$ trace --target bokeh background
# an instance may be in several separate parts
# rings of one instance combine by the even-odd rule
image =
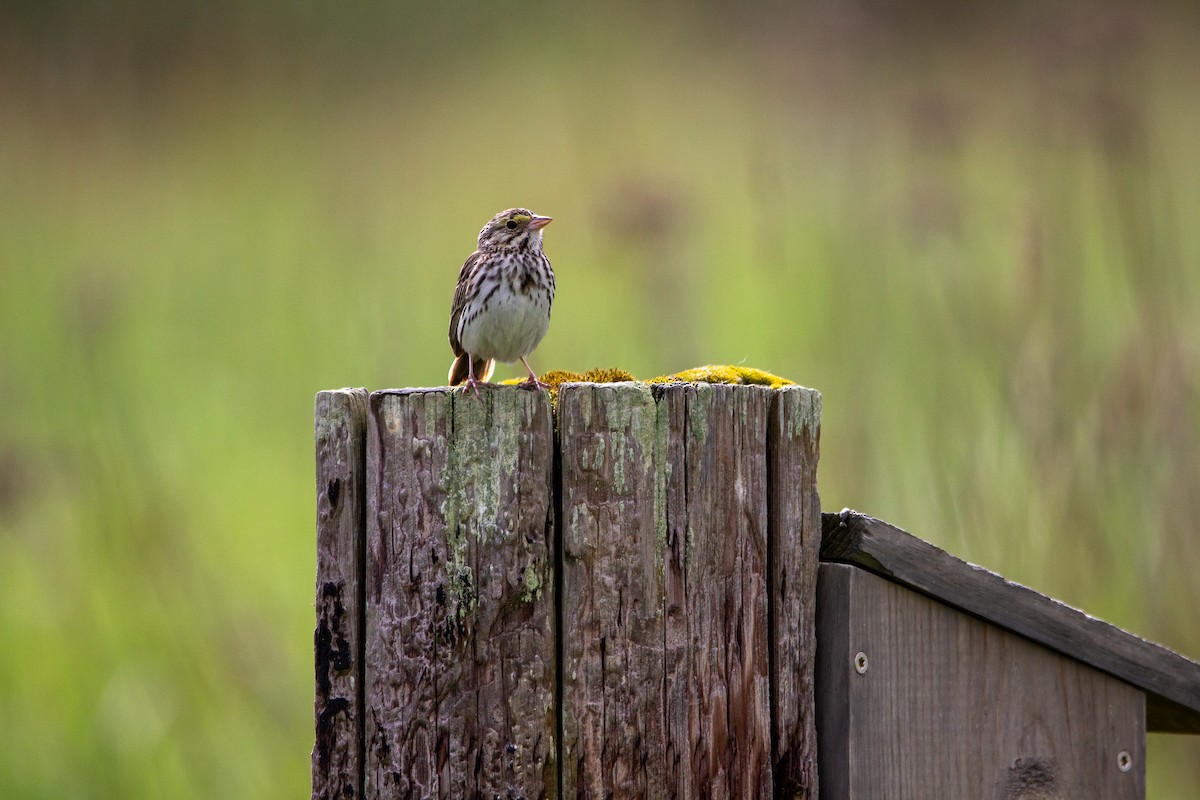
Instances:
[[[288,798],[307,796],[311,740],[314,520],[312,399],[321,388],[440,385],[451,359],[444,331],[457,270],[490,214],[516,204],[557,217],[545,239],[559,279],[552,328],[531,362],[540,370],[619,366],[646,377],[707,363],[747,363],[820,389],[825,401],[820,485],[826,510],[851,506],[905,527],[959,555],[1197,658],[1200,651],[1200,62],[1200,6],[1193,2],[921,2],[588,4],[233,2],[4,3],[0,18],[0,796],[21,798],[163,797]],[[1200,797],[1200,739],[1151,736],[1148,772],[1152,798]]]

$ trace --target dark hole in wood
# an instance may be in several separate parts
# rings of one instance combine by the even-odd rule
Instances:
[[[345,672],[352,667],[352,657],[350,645],[344,630],[345,607],[342,599],[343,585],[339,582],[325,582],[322,586],[323,607],[315,637],[316,664],[319,687],[325,697],[331,692],[330,672]]]

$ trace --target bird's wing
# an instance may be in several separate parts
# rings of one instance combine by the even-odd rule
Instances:
[[[469,256],[461,267],[452,303],[448,335],[451,347],[456,357],[464,352],[458,337],[457,331],[460,319],[466,304],[469,287],[474,279],[474,272],[480,258],[480,254],[477,250]]]

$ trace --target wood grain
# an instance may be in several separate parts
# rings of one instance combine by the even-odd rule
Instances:
[[[757,387],[670,385],[656,391],[659,409],[659,462],[663,477],[662,509],[665,531],[666,641],[665,690],[667,781],[679,798],[772,797],[770,692],[768,675],[766,441],[770,390]]]
[[[646,384],[569,384],[559,395],[563,546],[563,794],[568,797],[667,797],[663,700],[663,552],[656,525],[656,405]]]
[[[821,533],[821,519],[817,480],[820,436],[821,396],[814,390],[791,386],[771,394],[767,437],[768,479],[768,539],[771,642],[769,648],[772,692],[774,777],[777,797],[813,798],[817,797],[817,757],[814,704],[815,618],[817,571]]]
[[[967,563],[887,523],[848,510],[839,514],[825,514],[821,560],[852,563],[1035,641],[1147,691],[1147,718],[1149,731],[1200,733],[1200,664],[986,570]]]
[[[815,481],[819,425],[819,394],[799,389],[781,393],[755,387],[672,385],[650,389],[643,384],[565,385],[559,395],[563,544],[563,795],[704,798],[773,796],[772,737],[778,742],[790,796],[815,797],[815,738],[811,710],[814,599],[819,510]],[[772,716],[771,664],[783,682],[784,713]],[[768,532],[782,558],[777,572],[768,568]],[[768,501],[772,475],[780,488],[776,504]]]
[[[514,387],[487,387],[481,399],[444,389],[373,393],[367,449],[368,484],[366,604],[366,797],[556,797],[553,484],[553,424],[547,396]]]
[[[362,388],[320,392],[315,399],[315,433],[317,516],[316,628],[314,634],[315,674],[315,743],[311,758],[313,799],[327,800],[362,797],[363,724],[361,687],[362,653],[362,560],[365,519],[365,468],[364,447],[367,422],[367,393]]]
[[[820,567],[821,599],[819,615],[821,794],[825,800],[859,797],[903,798],[969,797],[1023,800],[1087,797],[1096,800],[1131,800],[1144,797],[1145,727],[1143,694],[1136,688],[1070,658],[850,565],[824,564]],[[1130,757],[1128,772],[1119,767],[1122,752]],[[857,654],[866,659],[856,668]]]
[[[848,569],[825,569],[823,563],[818,571],[815,627],[817,642],[815,669],[815,715],[817,728],[819,793],[823,800],[851,798],[851,770],[855,753],[851,750],[850,677],[854,673],[844,666],[855,651],[850,648],[850,581],[853,571]]]

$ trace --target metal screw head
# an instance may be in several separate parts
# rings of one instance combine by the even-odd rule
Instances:
[[[1117,767],[1122,772],[1127,772],[1133,767],[1133,761],[1132,757],[1128,751],[1122,750],[1117,755]]]
[[[866,653],[859,651],[855,656],[853,661],[855,669],[858,674],[865,674],[868,668],[868,659]]]

